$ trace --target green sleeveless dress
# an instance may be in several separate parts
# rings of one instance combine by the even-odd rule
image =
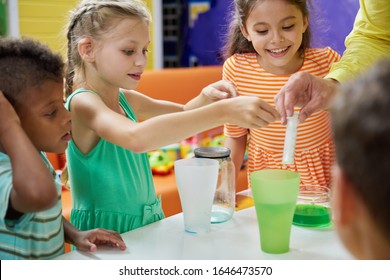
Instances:
[[[101,139],[88,154],[82,154],[73,141],[70,141],[66,152],[73,206],[70,218],[72,224],[80,230],[87,230],[97,228],[102,228],[114,230],[120,233],[126,232],[164,218],[160,198],[156,198],[155,190],[147,153],[136,153]],[[121,90],[119,102],[129,119],[137,121],[136,116]],[[88,91],[84,89],[79,89],[68,97],[65,107],[69,110],[72,98],[76,95]]]

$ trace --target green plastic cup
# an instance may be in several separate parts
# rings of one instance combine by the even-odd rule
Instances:
[[[255,171],[250,174],[250,178],[252,193],[256,210],[257,217],[260,235],[260,242],[262,251],[268,253],[276,254],[287,253],[289,250],[291,228],[299,190],[300,178],[299,173],[287,170],[282,170],[264,169],[266,170]]]

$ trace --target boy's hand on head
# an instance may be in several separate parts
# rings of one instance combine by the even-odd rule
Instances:
[[[223,80],[219,80],[221,81],[216,82],[205,87],[202,91],[202,95],[209,99],[212,102],[228,98],[235,97],[237,96],[237,92],[235,88],[231,82]]]
[[[84,231],[79,231],[74,243],[78,250],[86,252],[95,252],[98,246],[104,246],[117,247],[122,250],[126,250],[126,245],[121,237],[119,233],[115,232],[115,231],[97,228],[92,230]]]
[[[19,124],[20,126],[20,120],[13,107],[4,95],[2,91],[0,91],[0,120],[8,120],[6,121],[0,121],[0,136],[1,136],[7,133],[7,131],[11,126],[15,124]]]

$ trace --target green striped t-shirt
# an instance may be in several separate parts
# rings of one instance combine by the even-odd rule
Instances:
[[[0,152],[0,247],[0,260],[13,259],[50,259],[64,253],[64,235],[62,219],[61,189],[61,185],[52,167],[43,152],[41,156],[52,172],[55,179],[58,196],[58,202],[54,207],[48,210],[34,213],[27,213],[23,215],[17,220],[13,220],[5,219],[9,203],[9,199],[12,187],[12,171],[10,159],[6,154]]]

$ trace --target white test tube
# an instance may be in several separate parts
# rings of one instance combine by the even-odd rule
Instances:
[[[293,116],[287,118],[286,135],[285,133],[284,150],[283,155],[282,164],[293,164],[294,162],[295,148],[296,144],[296,140],[298,121],[298,113],[294,113]]]

